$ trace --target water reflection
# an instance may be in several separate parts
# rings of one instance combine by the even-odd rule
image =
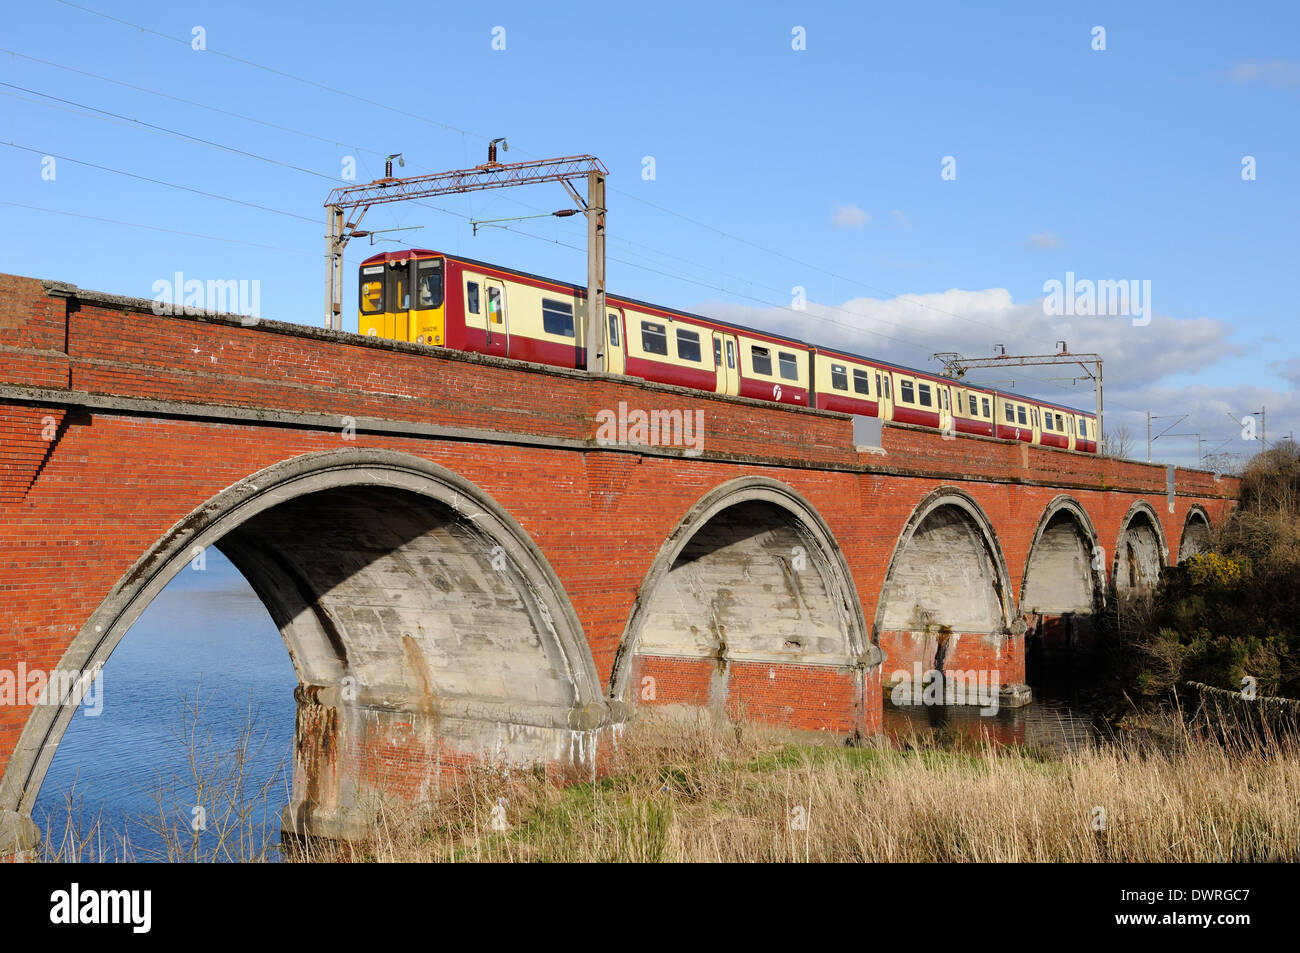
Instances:
[[[158,814],[157,795],[161,785],[185,801],[196,800],[185,788],[192,777],[181,735],[185,728],[186,702],[199,697],[203,705],[199,735],[207,763],[233,751],[251,714],[253,726],[242,790],[251,798],[270,780],[269,799],[253,808],[253,826],[272,842],[279,842],[278,813],[288,799],[288,773],[295,714],[295,674],[282,640],[266,609],[236,569],[217,551],[209,549],[202,572],[187,567],[154,599],[108,660],[101,675],[103,710],[97,718],[76,713],[56,752],[32,813],[48,838],[57,842],[68,827],[67,794],[71,791],[79,804],[73,815],[85,829],[101,817],[109,857],[121,856],[121,835],[128,835],[136,859],[162,848],[162,840],[136,819]],[[171,822],[189,828],[192,808],[202,806],[209,815],[216,806],[173,803]]]
[[[884,729],[892,737],[905,737],[910,733],[923,733],[932,729],[961,733],[976,738],[988,737],[998,744],[1023,746],[1058,755],[1094,746],[1102,738],[1095,719],[1066,699],[1040,696],[1035,688],[1034,699],[1029,705],[1018,708],[1000,708],[996,714],[982,717],[978,708],[967,706],[895,706],[886,698],[884,709]]]

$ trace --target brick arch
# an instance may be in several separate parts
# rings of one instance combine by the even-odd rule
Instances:
[[[1153,506],[1145,500],[1139,499],[1132,504],[1122,521],[1116,541],[1111,574],[1111,589],[1119,598],[1132,592],[1145,593],[1153,592],[1164,566],[1168,565],[1168,547],[1161,522]]]
[[[265,603],[289,647],[298,676],[298,726],[332,724],[333,737],[295,738],[295,775],[306,768],[306,791],[296,789],[284,823],[305,834],[344,835],[356,828],[355,809],[367,781],[346,775],[338,750],[351,748],[362,768],[388,721],[397,721],[453,763],[489,753],[512,760],[592,762],[596,731],[610,720],[592,657],[573,606],[548,561],[516,520],[484,491],[445,467],[396,451],[345,449],[303,454],[264,468],[216,494],[171,527],[126,572],[73,638],[58,670],[91,672],[104,662],[151,600],[192,560],[197,547],[217,546],[227,552]],[[440,643],[426,629],[440,609],[471,610],[474,599],[499,607],[506,593],[503,619],[532,629],[508,659],[545,683],[531,698],[502,697],[495,682],[476,692],[474,678],[433,665]],[[77,706],[66,700],[33,708],[0,784],[0,815],[12,811],[26,822],[53,754]],[[375,526],[358,546],[331,564],[314,538],[282,541],[286,528],[308,533],[342,517],[347,533],[364,517]],[[364,575],[372,568],[388,577],[394,568],[414,574],[415,606],[383,607]],[[331,777],[320,771],[321,745],[334,750]],[[431,599],[453,592],[471,593],[459,603],[434,604]],[[508,688],[521,680],[507,676],[497,681]],[[441,760],[428,750],[427,766]],[[409,791],[407,778],[392,785]]]
[[[1204,551],[1210,540],[1212,525],[1206,508],[1199,504],[1192,504],[1185,517],[1180,537],[1178,556],[1179,563],[1190,556]]]
[[[611,674],[609,696],[615,704],[651,701],[639,688],[644,677],[663,682],[666,690],[652,698],[657,703],[680,702],[704,706],[736,700],[749,675],[765,676],[771,688],[748,714],[763,719],[765,705],[782,706],[778,669],[783,678],[797,668],[811,677],[855,682],[853,705],[861,706],[861,671],[879,657],[870,643],[852,575],[830,527],[808,500],[787,484],[766,477],[750,476],[723,482],[695,503],[661,546],[631,608]],[[860,715],[840,710],[817,728],[852,728]],[[749,589],[739,594],[715,584],[723,573],[730,573]]]
[[[1018,602],[1022,612],[1042,611],[1054,614],[1062,612],[1090,612],[1097,608],[1096,600],[1104,601],[1105,579],[1104,558],[1099,569],[1092,568],[1099,536],[1084,506],[1072,496],[1061,493],[1046,506],[1035,530],[1026,561]],[[1080,551],[1064,553],[1055,550],[1058,543],[1068,547],[1070,535],[1081,545]],[[1058,584],[1069,582],[1068,591]],[[1068,580],[1061,577],[1070,573]]]
[[[902,671],[911,676],[917,663],[923,669],[998,670],[1003,685],[1024,685],[1024,627],[1017,615],[1009,571],[993,524],[975,499],[959,488],[946,485],[933,490],[916,505],[893,550],[878,603],[873,632],[890,661],[886,673]]]

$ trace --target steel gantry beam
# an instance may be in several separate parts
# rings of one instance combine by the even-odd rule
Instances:
[[[325,203],[327,222],[325,328],[342,330],[342,266],[344,249],[369,209],[376,205],[447,195],[559,181],[579,203],[588,220],[588,274],[586,336],[587,370],[604,370],[606,352],[605,293],[606,167],[596,156],[583,155],[509,163],[497,162],[496,158],[496,140],[490,144],[488,162],[472,168],[410,177],[393,178],[390,158],[385,177],[366,184],[333,189]],[[582,199],[572,182],[586,178],[586,200]]]
[[[1057,342],[1063,345],[1060,353],[1048,355],[1012,355],[1000,354],[986,358],[965,358],[955,352],[940,352],[933,354],[932,358],[944,362],[946,375],[956,379],[962,378],[969,369],[976,368],[1047,365],[1077,365],[1082,368],[1086,377],[1095,383],[1096,397],[1096,439],[1099,446],[1103,435],[1103,358],[1097,353],[1070,353],[1064,342]]]

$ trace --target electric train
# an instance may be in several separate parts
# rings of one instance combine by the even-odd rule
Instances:
[[[846,351],[819,346],[608,293],[607,300],[608,342],[607,371],[705,391],[856,414],[950,432],[982,435],[1083,452],[1096,453],[1096,415],[1039,399],[974,385]],[[585,367],[585,288],[466,258],[421,248],[377,254],[360,263],[358,289],[360,334],[570,368]]]

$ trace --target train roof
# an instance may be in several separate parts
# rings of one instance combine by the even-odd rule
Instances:
[[[1036,403],[1088,417],[1096,417],[1093,413],[1043,399],[977,384],[969,384],[931,372],[838,348],[817,345],[774,332],[763,331],[718,319],[625,296],[607,293],[607,297],[631,305],[698,321],[818,352],[837,355],[871,364],[887,367],[942,383],[956,384],[970,388],[1001,394],[1031,403]],[[363,260],[363,265],[381,261],[398,261],[414,257],[440,257],[545,283],[571,289],[578,298],[585,297],[587,287],[497,264],[429,249],[412,248],[391,252],[379,253]]]

